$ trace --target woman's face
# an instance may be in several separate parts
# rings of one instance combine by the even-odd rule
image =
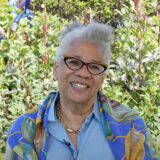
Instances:
[[[61,61],[55,63],[54,66],[54,75],[55,77],[58,81],[58,85],[60,93],[61,98],[65,98],[65,101],[69,102],[70,101],[77,104],[84,104],[89,103],[93,104],[96,98],[97,94],[103,83],[104,77],[104,73],[97,75],[91,75],[88,71],[86,66],[84,66],[80,69],[75,71],[69,69],[66,65],[63,59],[59,60]],[[77,41],[72,43],[72,45],[69,50],[65,55],[71,56],[75,58],[79,59],[86,63],[92,63],[94,62],[102,64],[103,62],[103,57],[100,52],[97,46],[91,43],[89,43],[85,41]]]

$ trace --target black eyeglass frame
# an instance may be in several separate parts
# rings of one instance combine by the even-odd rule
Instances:
[[[93,62],[91,63],[86,63],[79,59],[71,56],[65,55],[61,56],[61,57],[64,61],[66,65],[69,69],[74,71],[79,70],[85,65],[86,65],[88,72],[93,75],[98,75],[104,72],[105,72],[108,67],[107,64],[102,64]],[[71,67],[67,64],[66,60],[67,62],[67,59],[74,59],[80,61],[82,64],[80,68],[76,69],[75,69],[69,68]],[[91,72],[90,71],[88,67],[88,65],[90,65],[91,64],[96,64],[101,66],[105,69],[100,72],[101,73],[95,74]]]

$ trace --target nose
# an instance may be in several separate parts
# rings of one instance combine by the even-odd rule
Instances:
[[[87,65],[83,65],[82,68],[76,71],[76,75],[81,77],[84,78],[90,78],[91,76],[91,75],[88,70],[87,67]]]

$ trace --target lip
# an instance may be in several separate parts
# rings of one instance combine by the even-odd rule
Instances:
[[[86,83],[76,81],[72,81],[71,83],[70,81],[70,84],[73,90],[74,89],[76,91],[87,91],[90,86],[91,85],[89,85]],[[87,87],[78,87],[78,85],[83,85]],[[76,85],[77,83],[77,87]]]
[[[74,84],[72,83],[77,84],[88,86],[86,87],[89,88],[90,86],[88,83],[76,81],[71,81],[70,84]]]

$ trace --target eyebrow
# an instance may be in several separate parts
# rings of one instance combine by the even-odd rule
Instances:
[[[102,60],[92,59],[93,62],[90,63],[98,63],[102,64],[103,63]],[[79,60],[82,60],[80,56],[76,55],[74,55],[70,57],[81,59]]]

